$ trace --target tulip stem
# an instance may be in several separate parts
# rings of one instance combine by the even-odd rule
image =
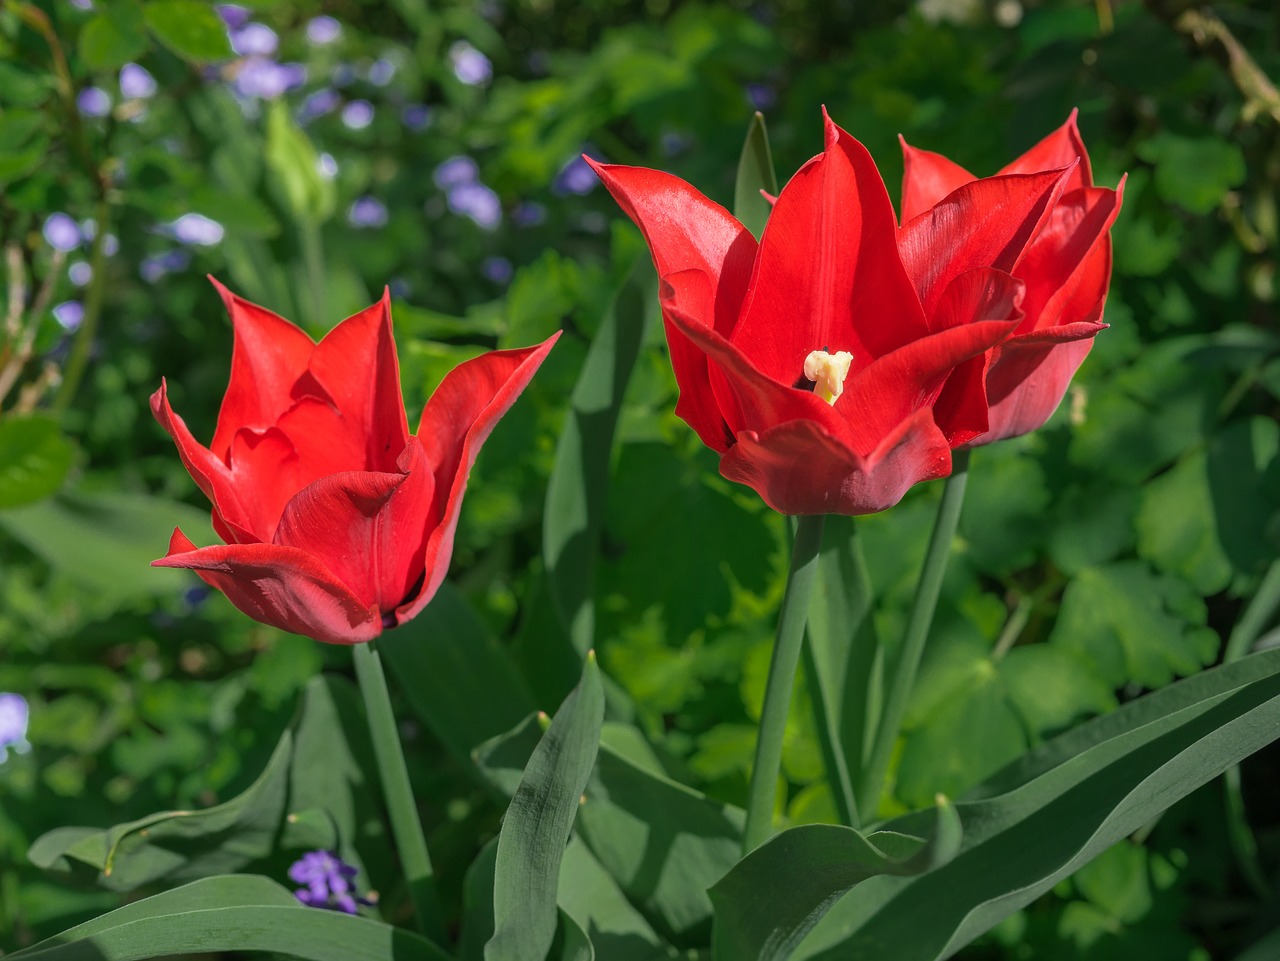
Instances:
[[[394,837],[420,930],[440,945],[446,944],[445,928],[428,849],[411,788],[407,769],[382,665],[373,642],[354,644],[353,657],[358,683],[365,706],[376,761]]]
[[[825,515],[806,515],[798,518],[790,568],[779,617],[776,637],[765,692],[751,781],[743,841],[744,855],[763,843],[771,833],[778,775],[780,770],[787,716],[805,632],[809,603],[818,566]]]
[[[961,511],[967,481],[969,450],[954,450],[952,474],[946,481],[918,583],[914,602],[870,755],[860,783],[859,800],[862,810],[873,817],[877,809],[892,754],[914,684],[936,608],[942,582]]]

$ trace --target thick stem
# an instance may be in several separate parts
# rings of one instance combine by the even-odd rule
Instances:
[[[862,811],[870,818],[876,811],[892,753],[915,681],[935,611],[946,566],[962,507],[967,479],[969,451],[958,450],[953,453],[953,470],[945,485],[917,588],[915,599],[869,760],[863,774],[859,799]]]
[[[782,603],[764,699],[751,780],[743,843],[744,855],[768,839],[771,832],[777,780],[781,762],[786,722],[805,631],[809,602],[816,573],[821,545],[824,514],[798,517],[789,576]]]
[[[394,838],[420,929],[440,945],[446,944],[444,922],[425,838],[412,792],[396,723],[380,658],[371,642],[354,645],[353,656],[358,682],[366,710],[374,752]]]

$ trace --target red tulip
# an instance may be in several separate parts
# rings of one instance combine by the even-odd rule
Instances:
[[[1008,273],[1022,247],[1035,235],[1062,186],[1064,171],[1001,178],[981,195],[990,206],[984,223],[950,237],[958,249],[940,252],[927,297],[921,295],[898,250],[896,218],[882,179],[865,148],[825,116],[826,150],[802,167],[780,193],[760,243],[728,212],[673,175],[645,169],[592,163],[611,193],[646,236],[659,276],[667,341],[680,394],[676,412],[720,455],[722,475],[755,488],[772,508],[785,513],[870,513],[894,505],[913,484],[950,473],[950,449],[988,429],[981,381],[963,384],[940,421],[933,410],[955,368],[987,353],[1019,325],[1022,284]]]
[[[1089,158],[1077,128],[1075,110],[1064,125],[994,176],[981,181],[943,156],[902,144],[905,159],[900,244],[903,260],[922,298],[937,296],[938,251],[957,251],[956,236],[987,219],[988,185],[1009,175],[1034,176],[1036,172],[1070,167],[1058,196],[1037,234],[1012,257],[998,263],[1026,284],[1021,307],[1025,316],[1009,338],[962,365],[950,379],[936,405],[940,413],[977,399],[976,383],[984,387],[989,430],[962,443],[971,447],[1026,433],[1041,426],[1059,405],[1071,378],[1092,346],[1094,336],[1107,326],[1101,319],[1111,273],[1110,228],[1121,206],[1123,181],[1117,191],[1093,186]],[[949,261],[965,259],[954,254]]]
[[[416,615],[436,592],[446,573],[468,473],[484,441],[533,376],[559,334],[533,348],[491,352],[459,365],[445,377],[424,408],[416,436],[410,436],[402,397],[387,293],[379,302],[340,323],[318,345],[294,324],[233,294],[216,282],[236,330],[230,379],[209,449],[199,444],[170,406],[165,383],[150,399],[154,416],[173,438],[187,470],[213,504],[212,525],[226,545],[197,548],[179,529],[174,531],[167,556],[152,565],[192,569],[254,619],[325,642],[350,644],[369,640]]]

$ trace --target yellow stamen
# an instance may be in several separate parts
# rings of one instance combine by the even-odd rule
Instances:
[[[848,376],[853,357],[850,352],[842,351],[832,354],[824,350],[816,350],[809,353],[805,359],[803,367],[804,376],[815,384],[814,393],[832,406],[842,393],[845,380]]]

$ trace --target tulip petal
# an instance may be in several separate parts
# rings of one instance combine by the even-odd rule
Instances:
[[[248,544],[199,548],[175,528],[166,557],[152,562],[152,566],[193,569],[207,584],[223,592],[236,607],[253,619],[327,643],[352,644],[371,640],[382,631],[382,620],[376,608],[365,606],[314,557],[300,550],[265,544]]]
[[[520,395],[560,335],[559,330],[544,342],[531,348],[493,351],[462,363],[448,373],[430,397],[422,413],[417,436],[422,445],[424,462],[434,466],[434,492],[428,526],[430,531],[423,555],[424,578],[419,589],[394,612],[398,623],[414,617],[432,597],[447,573],[458,518],[470,471],[483,444],[496,424]]]
[[[1011,339],[992,358],[987,375],[990,430],[976,440],[982,444],[1025,434],[1042,426],[1054,412],[1064,397],[1072,377],[1092,347],[1093,334],[1106,326],[1081,324],[1055,329],[1051,334],[1038,332],[1025,338]],[[1068,340],[1065,336],[1070,329],[1080,332],[1091,328],[1091,334]]]
[[[912,279],[932,328],[935,307],[950,281],[967,270],[987,266],[1013,273],[1025,250],[1041,231],[1061,193],[1066,171],[1056,170],[1032,174],[999,176],[973,181],[958,188],[936,205],[903,226],[897,234],[902,261]]]
[[[904,166],[901,208],[901,223],[906,224],[938,203],[959,187],[978,178],[940,153],[911,147],[900,134],[899,139],[903,153]]]
[[[1078,109],[1073,109],[1066,122],[1018,158],[1002,169],[999,174],[1023,174],[1068,167],[1076,161],[1080,162],[1071,171],[1064,186],[1064,192],[1090,187],[1093,183],[1089,157],[1077,126]]]
[[[873,160],[864,147],[824,114],[827,149],[799,170],[781,192],[766,225],[742,317],[730,336],[735,345],[763,374],[785,385],[797,381],[806,355],[816,349],[852,352],[854,371],[928,332],[924,317],[895,245],[896,219],[889,196]]]
[[[253,533],[254,523],[243,503],[231,472],[226,463],[196,441],[182,418],[171,409],[167,393],[167,382],[163,377],[161,387],[149,398],[153,415],[174,441],[181,459],[188,472],[214,507],[215,523],[221,519],[224,529],[218,532],[224,539],[242,542],[252,542],[260,539]]]
[[[382,298],[375,304],[344,320],[329,332],[316,347],[308,365],[309,371],[324,388],[340,415],[345,432],[358,439],[364,448],[361,459],[347,462],[348,466],[357,465],[372,471],[392,471],[409,435],[408,425],[400,387],[398,362],[391,321],[389,291],[385,289]]]
[[[276,314],[235,295],[215,279],[209,278],[221,296],[234,326],[234,340],[230,380],[219,414],[211,449],[216,456],[225,457],[237,431],[243,428],[264,429],[273,426],[281,415],[291,407],[297,398],[295,387],[306,372],[307,365],[315,346],[309,336],[298,327]]]
[[[682,180],[662,172],[642,168],[600,164],[586,158],[624,211],[640,228],[649,245],[661,284],[672,274],[697,268],[711,278],[713,295],[705,310],[692,319],[729,336],[737,322],[757,251],[756,239],[730,213]],[[692,344],[664,314],[664,324],[673,370],[680,391],[675,413],[695,430],[704,443],[716,450],[724,451],[723,419],[709,390],[706,354]]]
[[[866,459],[844,447],[812,421],[798,420],[781,424],[759,435],[749,431],[738,435],[738,443],[721,459],[721,475],[754,488],[773,509],[786,514],[836,513],[850,515],[873,513],[895,505],[914,483],[946,476],[951,470],[950,447],[925,408],[901,423]]]

